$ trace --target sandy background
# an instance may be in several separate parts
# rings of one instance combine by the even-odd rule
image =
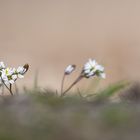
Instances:
[[[44,86],[59,88],[62,77],[64,67],[69,64],[74,63],[81,67],[85,63],[88,58],[94,58],[106,67],[107,79],[102,81],[102,86],[120,80],[139,80],[140,76],[140,0],[0,0],[0,59],[9,65],[17,67],[20,64],[29,63],[31,67],[29,72],[24,80],[19,80],[19,85],[25,85],[32,86],[36,70],[39,70],[39,85]],[[91,82],[85,80],[83,83]]]

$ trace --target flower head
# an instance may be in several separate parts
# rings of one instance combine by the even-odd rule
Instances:
[[[14,68],[5,68],[7,69],[3,69],[1,72],[1,79],[6,85],[13,84],[17,78],[15,73],[16,69]]]
[[[5,66],[4,62],[0,62],[0,70],[4,69],[5,67]]]
[[[17,74],[18,78],[24,78],[24,73],[25,75],[26,70],[23,66],[19,66],[16,71],[17,71]]]
[[[77,65],[70,65],[66,67],[65,72],[66,75],[69,75],[75,70],[76,66]]]
[[[84,77],[89,78],[95,76],[95,75],[101,77],[101,78],[105,78],[106,76],[104,72],[104,67],[98,64],[95,60],[89,59],[89,60],[84,66],[82,73]]]

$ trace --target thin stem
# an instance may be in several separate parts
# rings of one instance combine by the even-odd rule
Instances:
[[[18,88],[16,82],[15,85],[15,91],[17,95],[19,93]]]
[[[4,85],[2,83],[2,95],[4,95]]]
[[[4,85],[9,91],[10,93],[10,88],[3,82],[5,81],[2,81]]]
[[[83,97],[78,87],[77,91],[78,89],[78,95],[83,98]]]
[[[12,92],[12,85],[10,84],[10,88],[5,84],[5,82],[2,80],[2,83],[4,84],[5,87],[8,89],[11,95],[13,95],[13,92]],[[1,78],[2,79],[2,78]]]
[[[63,90],[65,78],[66,77],[65,72],[62,79],[61,88],[61,96],[63,94]]]
[[[69,87],[68,89],[63,92],[61,96],[65,96],[66,93],[75,85],[81,80],[82,80],[83,76],[81,74]]]
[[[12,88],[12,84],[10,84],[10,91],[11,95],[13,95]]]

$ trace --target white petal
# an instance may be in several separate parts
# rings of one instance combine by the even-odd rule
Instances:
[[[14,84],[16,82],[13,80],[9,80],[10,85],[11,84]]]
[[[75,70],[76,66],[74,65],[69,65],[65,70],[65,74],[70,74]]]
[[[104,79],[106,78],[106,74],[104,73],[100,73],[100,75],[99,76]]]
[[[6,76],[3,72],[2,76],[1,76],[4,81],[7,81],[8,79],[7,74]]]
[[[17,68],[17,72],[19,72],[23,70],[23,68],[24,67],[20,66]]]
[[[8,73],[8,75],[12,75],[13,73],[13,69],[11,68],[9,68]]]
[[[103,71],[104,71],[104,67],[100,65],[97,65],[96,68],[96,70]]]
[[[88,62],[90,64],[92,64],[92,59],[89,59]]]
[[[6,83],[4,84],[9,85],[10,84],[8,80],[3,82]]]
[[[15,80],[17,79],[17,75],[12,75],[12,79]]]
[[[93,76],[94,74],[94,72],[91,72],[86,75],[88,78],[89,78]]]
[[[24,76],[20,74],[18,74],[18,78],[24,78]]]
[[[97,63],[96,60],[93,60],[92,62],[92,66],[93,64],[94,66],[98,64]]]
[[[23,66],[19,66],[17,69],[17,72],[21,74],[23,74],[27,71],[26,70]]]
[[[87,74],[91,71],[89,69],[88,69],[83,72]]]
[[[85,63],[84,69],[90,69],[91,67],[91,66],[88,62],[86,65]]]

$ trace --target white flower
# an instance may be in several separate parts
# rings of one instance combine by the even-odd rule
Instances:
[[[2,81],[7,85],[12,84],[14,83],[17,78],[15,76],[15,68],[8,68],[4,69],[0,72],[2,73],[1,76]]]
[[[104,71],[104,67],[98,64],[95,60],[89,59],[89,61],[84,65],[83,72],[85,77],[88,78],[95,76],[94,75],[98,76],[102,78],[105,78],[106,77]]]
[[[15,74],[11,76],[13,77],[12,78],[14,81],[17,80],[18,76]]]
[[[65,74],[68,75],[72,73],[75,69],[76,67],[76,65],[71,65],[67,66],[67,68],[65,70]]]
[[[19,66],[17,69],[17,72],[21,74],[23,74],[27,71],[26,70],[23,66]]]
[[[19,66],[16,71],[17,71],[17,74],[18,78],[24,78],[23,74],[24,75],[26,71],[26,70],[23,66]]]
[[[14,68],[7,68],[2,70],[2,74],[5,74],[7,76],[11,76],[13,73],[14,75],[15,69],[16,68],[12,69]]]
[[[4,69],[5,67],[4,62],[0,62],[0,69]]]

